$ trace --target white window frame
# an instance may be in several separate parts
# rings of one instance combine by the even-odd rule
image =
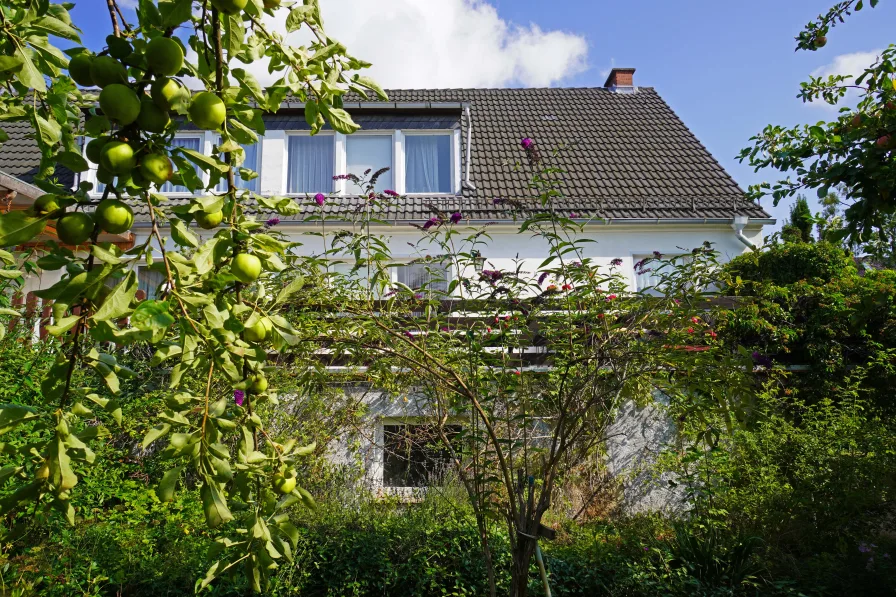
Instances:
[[[431,486],[385,486],[385,427],[395,425],[434,425],[438,422],[435,417],[424,415],[397,416],[381,416],[376,419],[374,434],[374,455],[368,469],[368,476],[381,493],[381,495],[401,498],[407,500],[412,500],[423,497]],[[464,417],[452,416],[446,421],[446,425],[457,425],[465,428],[470,422]],[[453,467],[453,463],[448,464]]]
[[[399,188],[395,190],[402,194],[407,194],[406,179],[405,155],[403,138],[409,136],[450,136],[450,146],[449,150],[451,159],[450,172],[450,181],[451,191],[444,193],[414,193],[413,196],[426,197],[444,197],[456,195],[461,192],[460,183],[461,178],[460,169],[460,129],[404,129],[397,131],[401,136],[401,142],[396,144],[396,164],[401,164],[395,168],[401,171]]]
[[[391,137],[392,153],[392,165],[389,172],[392,174],[393,190],[397,190],[393,187],[397,187],[397,160],[399,156],[397,147],[402,131],[387,129],[381,130],[360,130],[348,136],[343,135],[342,154],[341,162],[342,170],[336,174],[348,174],[347,157],[347,151],[348,137],[376,136],[385,137]],[[343,180],[339,180],[343,187],[337,192],[343,196],[350,196],[360,194],[362,191],[349,181]],[[364,172],[353,172],[352,174],[362,177]],[[336,162],[339,163],[339,157]]]
[[[631,253],[632,265],[630,270],[631,278],[631,289],[635,292],[639,292],[642,290],[638,285],[638,276],[634,265],[646,258],[654,259],[653,251],[649,253]],[[687,257],[688,253],[679,253],[663,253],[663,259],[670,259],[676,257]],[[654,288],[652,292],[658,295],[662,295]]]
[[[309,193],[293,193],[288,191],[289,153],[289,138],[292,136],[301,136],[310,137],[312,133],[308,130],[290,130],[285,132],[283,143],[283,165],[280,183],[281,194],[288,197],[305,197]],[[345,166],[345,159],[344,140],[339,138],[345,135],[331,131],[324,130],[317,133],[317,136],[334,136],[334,161],[333,176],[341,174],[340,167],[340,151],[343,170]],[[332,192],[339,193],[339,187],[344,185],[345,181],[341,180],[333,180]],[[330,195],[330,191],[324,193]],[[261,169],[258,174],[261,175]]]

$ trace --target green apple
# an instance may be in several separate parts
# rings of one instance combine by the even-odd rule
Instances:
[[[111,84],[123,84],[127,83],[127,72],[124,66],[115,59],[109,56],[99,56],[91,59],[90,70],[90,74],[93,81],[99,87],[104,88]]]
[[[273,477],[273,486],[275,490],[284,495],[292,492],[295,488],[298,480],[293,476],[285,476],[281,473],[276,473]]]
[[[40,216],[57,214],[62,208],[59,204],[57,195],[51,194],[44,194],[37,198],[34,202],[32,209],[35,214]]]
[[[154,153],[145,156],[141,159],[139,172],[145,179],[158,185],[162,185],[170,179],[174,172],[173,164],[166,154]]]
[[[133,224],[134,218],[132,209],[122,201],[117,199],[104,199],[98,204],[95,215],[97,223],[101,229],[109,233],[116,234],[122,233],[130,229]]]
[[[143,130],[152,133],[162,133],[170,125],[171,121],[167,111],[163,110],[157,106],[153,100],[145,96],[141,101],[139,114],[136,120],[139,127]]]
[[[150,90],[150,94],[153,101],[159,108],[166,111],[175,110],[189,103],[189,93],[180,83],[173,79],[165,77],[158,77],[152,84]]]
[[[248,388],[248,391],[253,394],[258,394],[262,393],[266,391],[268,387],[268,381],[264,375],[260,374],[251,378],[251,382]]]
[[[87,159],[94,163],[99,164],[103,147],[110,141],[110,137],[99,137],[88,142],[85,150]]]
[[[262,317],[251,326],[245,328],[243,332],[243,338],[249,342],[261,342],[265,340],[273,330],[273,326],[269,318],[265,317]]]
[[[223,212],[220,210],[211,213],[201,212],[194,213],[194,219],[201,228],[206,229],[215,229],[223,220]]]
[[[93,56],[87,53],[80,53],[71,58],[69,62],[69,74],[76,83],[84,87],[91,87],[96,86],[91,75],[91,67]]]
[[[249,253],[238,253],[233,259],[230,269],[232,274],[243,283],[248,284],[253,282],[258,279],[262,271],[262,265],[259,258]]]
[[[236,14],[242,11],[248,3],[248,0],[211,0],[212,6],[219,11],[226,14]]]
[[[76,246],[86,242],[90,237],[94,228],[94,220],[90,215],[83,212],[71,212],[60,217],[56,223],[56,230],[57,236],[64,244]]]
[[[99,95],[99,105],[103,112],[107,117],[123,126],[133,123],[139,116],[141,109],[141,102],[137,95],[131,88],[126,85],[115,83],[106,86]]]
[[[101,151],[99,164],[109,172],[117,175],[129,173],[136,165],[136,157],[133,148],[127,143],[115,140],[110,140],[105,145]]]
[[[180,45],[173,39],[166,37],[158,37],[148,43],[145,52],[146,62],[152,72],[161,75],[169,76],[177,74],[181,69],[183,65],[184,55]]]
[[[188,111],[190,118],[198,128],[208,130],[217,130],[221,128],[226,116],[226,107],[223,101],[216,94],[209,92],[201,92],[194,97]]]

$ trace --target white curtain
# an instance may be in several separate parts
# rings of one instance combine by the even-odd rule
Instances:
[[[405,140],[406,172],[406,193],[451,193],[451,178],[450,139],[449,135],[406,135]]]
[[[172,146],[177,147],[181,147],[193,150],[198,152],[202,152],[201,143],[201,139],[197,137],[175,137],[172,141]],[[167,182],[160,187],[160,193],[190,193],[189,189],[184,186],[171,184],[170,182]],[[201,172],[198,167],[194,165],[195,172],[201,177]]]
[[[147,299],[155,299],[158,295],[159,288],[165,281],[165,275],[160,272],[151,270],[146,267],[139,267],[137,271],[138,273],[138,289],[144,291]]]
[[[330,135],[307,136],[303,135],[293,135],[288,137],[288,160],[287,189],[289,193],[329,193],[333,190],[334,160],[334,136]]]
[[[240,144],[245,153],[243,163],[241,167],[251,170],[259,174],[251,180],[245,181],[240,177],[238,169],[234,170],[236,188],[246,189],[251,191],[258,192],[260,176],[260,168],[258,157],[258,149],[261,138],[259,137],[258,143],[247,145]],[[217,187],[218,192],[222,192],[227,190],[227,182],[225,177],[220,180]],[[217,143],[221,143],[220,137]]]
[[[383,168],[390,168],[378,178],[374,190],[381,192],[387,189],[392,189],[392,158],[393,144],[391,135],[358,135],[346,137],[346,149],[347,173],[354,174],[360,177],[364,177],[364,172],[370,169],[370,175]],[[358,190],[350,187],[349,192]]]
[[[405,285],[414,290],[423,290],[431,292],[439,292],[443,293],[447,292],[450,277],[447,267],[437,263],[431,264],[410,264],[397,267],[397,281]]]

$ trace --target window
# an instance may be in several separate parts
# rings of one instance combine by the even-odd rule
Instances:
[[[664,278],[673,273],[673,268],[667,263],[654,259],[652,255],[634,255],[635,267],[634,271],[636,291],[644,291],[650,295],[657,296],[664,295],[666,291]],[[662,259],[667,260],[679,257],[675,264],[680,265],[682,262],[680,256],[672,255],[667,255]],[[651,260],[641,268],[636,267],[641,262],[646,259]],[[685,259],[690,259],[690,256],[686,256]]]
[[[288,157],[287,192],[293,194],[318,193],[330,193],[333,188],[335,142],[334,135],[290,135],[287,149]]]
[[[156,299],[159,295],[160,287],[166,282],[166,278],[164,274],[160,272],[152,270],[144,266],[137,268],[138,290],[143,291],[146,299]]]
[[[384,441],[383,486],[388,487],[422,487],[439,483],[451,464],[449,451],[444,447],[435,427],[427,424],[392,424],[384,426]],[[448,425],[443,429],[450,440],[455,440],[461,431],[461,425]]]
[[[396,281],[414,290],[422,290],[430,292],[447,293],[450,277],[450,273],[447,267],[440,263],[414,263],[403,266],[396,267]]]
[[[175,137],[172,141],[172,147],[181,147],[193,150],[202,153],[202,139],[198,136],[194,137]],[[160,193],[188,193],[192,192],[187,187],[167,182],[160,187]],[[194,168],[198,176],[203,176],[198,167],[194,165]]]
[[[361,176],[367,169],[371,170],[371,174],[382,168],[390,168],[379,177],[375,189],[378,193],[393,187],[392,169],[393,139],[391,135],[352,135],[346,137],[346,158],[347,172]]]
[[[447,135],[407,135],[404,142],[406,189],[406,193],[452,193],[451,182],[451,171],[452,167],[451,150],[451,137]]]
[[[261,165],[259,159],[261,141],[260,136],[258,142],[250,145],[240,145],[245,153],[242,167],[253,171],[260,175],[246,182],[240,177],[238,168],[234,170],[235,180],[235,184],[237,188],[258,192],[259,186]],[[222,192],[227,190],[227,182],[226,177],[222,177],[218,184],[217,191]],[[221,143],[220,137],[217,143]]]

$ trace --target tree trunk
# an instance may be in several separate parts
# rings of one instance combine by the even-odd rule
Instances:
[[[517,544],[512,551],[511,586],[510,597],[526,597],[528,594],[529,572],[530,563],[534,553],[534,541],[524,537],[518,537]]]

